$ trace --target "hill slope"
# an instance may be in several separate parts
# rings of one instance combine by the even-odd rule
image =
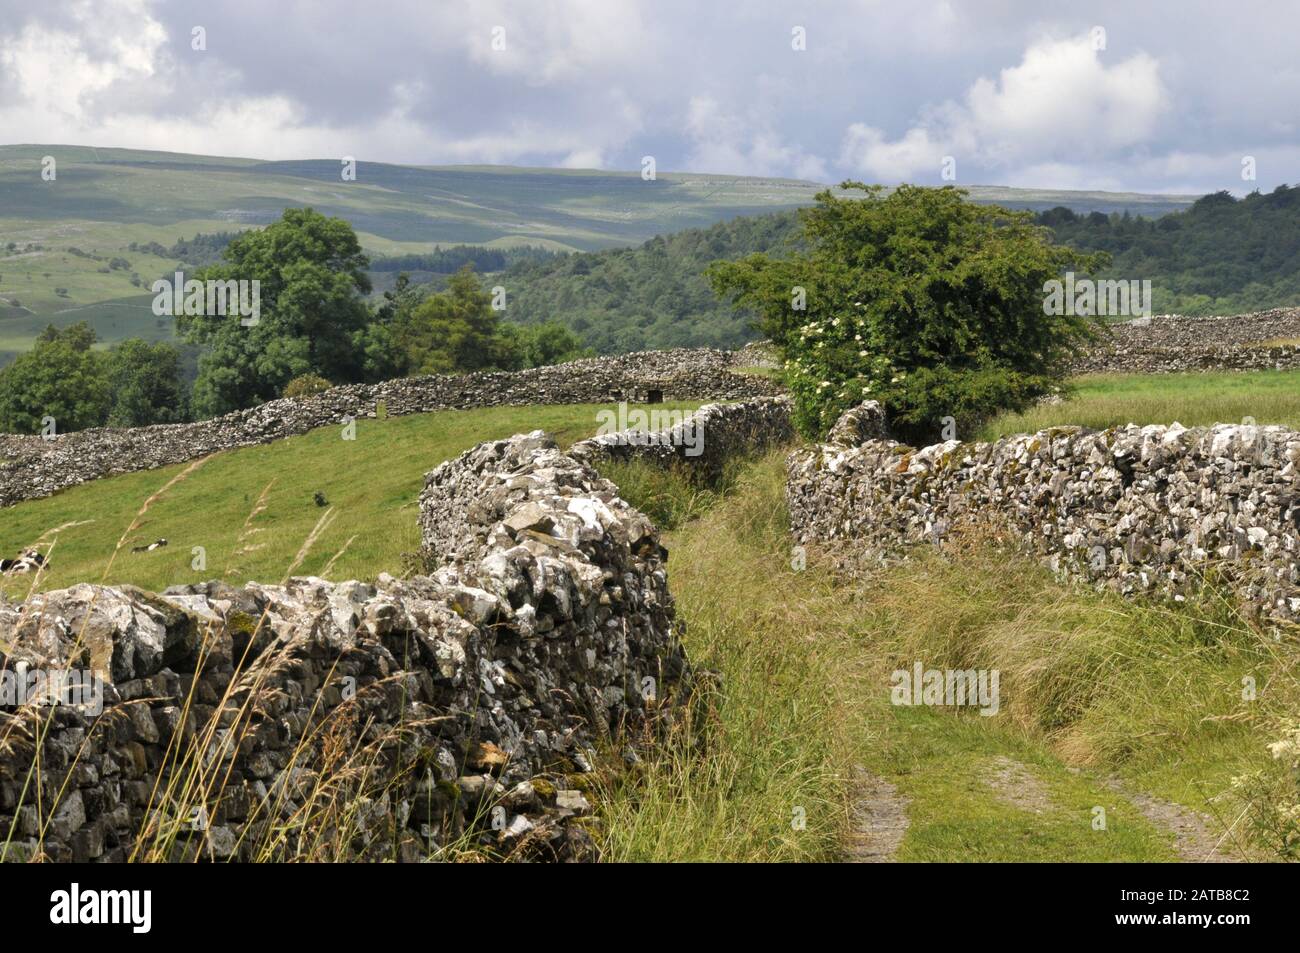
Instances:
[[[172,329],[152,316],[141,290],[178,264],[172,257],[127,248],[130,244],[171,246],[180,239],[265,224],[277,218],[285,207],[307,205],[351,221],[371,255],[396,256],[464,243],[503,248],[530,246],[578,252],[634,245],[655,236],[730,219],[807,205],[823,184],[786,179],[662,172],[645,182],[637,171],[621,172],[481,166],[421,167],[359,162],[356,181],[342,182],[339,159],[271,161],[58,145],[0,145],[0,364],[27,347],[40,326],[88,320],[106,342],[130,336],[167,337]],[[1153,215],[1188,206],[1194,197],[1028,190],[978,186],[971,189],[974,198],[1038,210],[1062,204],[1082,212],[1127,210]],[[43,181],[41,161],[46,155],[56,158],[56,179]]]
[[[1102,215],[1079,216],[1066,210],[1052,210],[1040,216],[1061,242],[1083,249],[1107,251],[1114,258],[1107,277],[1152,280],[1154,312],[1199,315],[1231,314],[1300,304],[1300,187],[1282,186],[1267,194],[1253,193],[1239,200],[1224,192],[1204,196],[1188,209],[1153,221]]]
[[[713,260],[738,258],[756,252],[779,253],[792,246],[798,228],[794,211],[763,216],[738,218],[702,229],[692,229],[654,238],[636,248],[557,256],[545,261],[517,263],[498,279],[512,292],[508,313],[512,320],[530,324],[559,319],[580,334],[588,346],[610,353],[682,346],[705,346],[733,349],[757,336],[749,326],[750,315],[717,298],[702,273]]]
[[[420,548],[415,505],[427,471],[480,442],[541,428],[565,446],[591,435],[599,425],[598,405],[555,405],[450,411],[357,421],[356,440],[340,440],[339,427],[329,426],[268,444],[222,452],[200,461],[94,480],[52,496],[7,507],[0,525],[0,551],[6,558],[37,543],[50,554],[50,571],[39,580],[43,590],[87,582],[130,583],[160,591],[168,585],[203,579],[275,581],[283,577],[300,554],[296,574],[320,574],[332,579],[373,578],[379,571],[401,572],[403,554]],[[0,596],[24,597],[32,583],[30,576],[0,578]],[[131,553],[131,548],[165,538],[169,545],[151,552]],[[206,566],[195,568],[195,546],[203,547]],[[693,409],[698,405],[667,402],[660,409]],[[314,542],[305,553],[300,551],[316,526]],[[323,508],[314,498],[318,491],[327,503]]]

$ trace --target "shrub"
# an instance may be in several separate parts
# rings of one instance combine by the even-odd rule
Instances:
[[[288,398],[298,398],[317,394],[329,389],[332,385],[325,379],[318,375],[309,373],[297,376],[288,382],[283,391],[282,396]]]
[[[779,260],[758,253],[740,261],[715,263],[707,272],[715,291],[758,313],[762,331],[781,348],[788,382],[796,403],[795,423],[806,436],[821,436],[844,410],[867,398],[880,399],[905,439],[937,437],[947,416],[955,418],[960,432],[970,432],[984,419],[1004,409],[1014,409],[1049,389],[1076,346],[1092,334],[1092,320],[1075,315],[1044,315],[1044,284],[1069,268],[1081,273],[1102,265],[1106,259],[1049,243],[1049,232],[1033,223],[1033,214],[967,202],[961,189],[902,186],[884,198],[881,187],[847,182],[841,187],[866,192],[865,198],[838,198],[828,190],[817,195],[817,205],[799,213],[806,250]]]

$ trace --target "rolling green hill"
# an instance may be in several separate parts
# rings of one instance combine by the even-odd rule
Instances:
[[[560,251],[589,251],[635,245],[657,236],[735,218],[805,206],[823,184],[787,179],[663,172],[645,182],[637,171],[619,172],[486,166],[421,167],[359,162],[356,181],[343,182],[338,159],[275,161],[58,145],[0,145],[0,364],[28,347],[37,327],[88,320],[106,343],[134,335],[152,339],[170,335],[170,327],[159,326],[142,293],[154,279],[175,269],[175,259],[127,249],[130,244],[172,246],[177,240],[267,224],[287,206],[308,205],[351,222],[373,257],[421,253],[460,243],[502,248],[530,246]],[[975,186],[970,189],[974,199],[1039,210],[1062,204],[1081,212],[1122,210],[1153,216],[1187,206],[1194,197],[1030,190]],[[56,158],[56,179],[42,180],[42,157]],[[130,267],[109,267],[113,258],[124,260]]]

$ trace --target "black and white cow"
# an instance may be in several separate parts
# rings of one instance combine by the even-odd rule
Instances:
[[[46,565],[46,561],[42,554],[34,550],[27,550],[15,559],[0,559],[0,574],[13,575],[35,572]]]

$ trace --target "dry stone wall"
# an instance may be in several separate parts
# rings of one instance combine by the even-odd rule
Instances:
[[[280,585],[208,583],[170,588],[161,594],[84,584],[0,606],[0,704],[0,852],[9,860],[116,861],[138,858],[237,860],[315,856],[303,844],[327,845],[323,856],[376,859],[419,860],[453,843],[525,858],[586,859],[596,851],[582,819],[591,810],[584,781],[611,751],[629,763],[689,696],[691,681],[657,530],[590,466],[609,457],[608,447],[638,447],[639,434],[615,433],[563,454],[546,434],[536,431],[478,446],[430,472],[418,503],[422,545],[432,571],[405,581],[381,573],[375,584],[298,578]],[[632,455],[662,465],[715,466],[720,454],[749,452],[791,435],[787,399],[766,398],[698,410],[706,454],[680,456],[653,442]],[[99,703],[8,705],[20,674],[92,672],[104,678]]]
[[[649,462],[662,467],[685,467],[707,482],[721,472],[727,460],[751,454],[793,440],[794,434],[791,418],[791,400],[787,397],[768,397],[728,404],[707,404],[675,425],[661,429],[624,431],[600,435],[574,444],[569,451],[571,455],[598,466],[601,460]]]
[[[347,385],[305,398],[286,398],[202,422],[128,429],[101,428],[60,435],[49,441],[34,436],[0,435],[0,507],[39,497],[100,477],[185,462],[217,451],[270,442],[320,427],[383,414],[395,416],[448,409],[549,404],[707,400],[738,400],[779,393],[779,387],[764,377],[731,373],[729,352],[706,349],[680,349],[598,358],[517,372],[487,372],[461,376],[445,375],[398,379],[375,385]]]
[[[883,437],[883,416],[878,405],[867,404],[853,412],[859,419],[837,428],[839,442],[796,451],[789,459],[787,494],[796,543],[824,547],[859,565],[900,555],[917,544],[941,545],[964,526],[991,524],[1060,573],[1105,585],[1121,592],[1163,594],[1178,598],[1198,587],[1208,571],[1238,591],[1247,607],[1269,619],[1300,623],[1300,432],[1277,426],[1219,425],[1207,428],[1131,425],[1101,432],[1068,426],[981,444],[952,441],[916,450]]]
[[[1174,315],[1154,317],[1111,326],[1106,339],[1076,360],[1072,366],[1072,373],[1112,372],[1157,373],[1185,371],[1291,369],[1300,368],[1300,309],[1277,309],[1269,311],[1226,317],[1194,318]]]
[[[685,693],[689,679],[656,529],[587,465],[561,452],[541,431],[479,446],[431,472],[420,505],[426,545],[443,566],[431,575],[401,581],[382,574],[375,585],[298,578],[280,586],[208,584],[172,588],[161,594],[88,585],[39,595],[22,605],[0,604],[0,668],[7,672],[97,669],[107,673],[102,713],[83,706],[0,708],[0,831],[15,830],[8,858],[119,861],[153,852],[172,858],[253,859],[278,827],[295,833],[354,857],[420,857],[459,839],[547,860],[591,856],[591,839],[572,819],[590,808],[574,777],[593,769],[598,749],[622,744]],[[333,797],[359,806],[345,817],[325,809]],[[29,774],[39,745],[39,785]]]

